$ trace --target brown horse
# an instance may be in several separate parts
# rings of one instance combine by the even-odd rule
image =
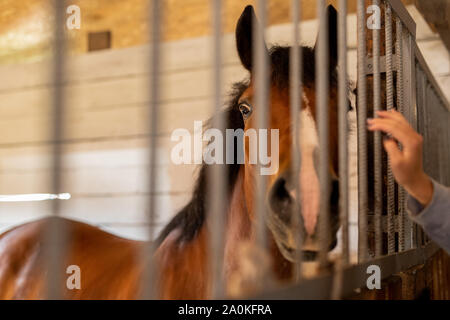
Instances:
[[[291,218],[292,212],[298,213],[304,230],[303,249],[305,258],[313,259],[317,249],[316,230],[320,195],[316,166],[320,153],[315,122],[315,48],[303,47],[303,107],[299,114],[300,119],[290,119],[289,69],[290,48],[276,46],[267,51],[270,63],[270,79],[269,120],[270,128],[279,129],[279,170],[269,177],[265,193],[269,212],[265,218],[270,244],[268,266],[279,281],[288,281],[292,278],[295,244]],[[123,239],[86,224],[65,219],[61,219],[70,240],[65,252],[64,265],[78,265],[81,270],[81,289],[68,290],[64,281],[61,285],[65,299],[134,299],[139,297],[145,264],[140,257],[148,243]],[[160,272],[157,285],[160,299],[198,299],[211,297],[211,279],[208,258],[209,217],[205,209],[208,165],[203,164],[191,201],[175,216],[158,237],[156,257]],[[225,227],[224,268],[223,272],[229,294],[242,293],[242,275],[259,269],[249,269],[246,256],[249,252],[254,254],[255,220],[254,205],[256,167],[248,162],[249,152],[247,145],[244,151],[244,164],[226,164],[229,187],[227,195],[227,223]],[[0,299],[44,299],[46,275],[42,241],[46,228],[53,218],[47,218],[16,227],[0,236]],[[236,28],[237,50],[242,64],[250,73],[249,79],[235,85],[228,107],[224,111],[228,129],[238,129],[247,130],[254,127],[259,109],[253,104],[254,80],[252,69],[252,24],[255,17],[253,8],[249,6],[242,13]],[[336,177],[337,165],[336,54],[336,11],[329,6],[330,90],[329,94],[330,130],[330,171],[333,178],[331,189],[331,224],[330,249],[336,245],[338,185]],[[299,178],[291,174],[291,125],[292,121],[301,121],[300,137],[302,152]],[[301,197],[297,200],[291,186],[295,179],[299,179]],[[235,143],[235,156],[239,144]]]

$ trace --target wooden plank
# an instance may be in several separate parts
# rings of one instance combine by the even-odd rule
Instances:
[[[114,196],[117,193],[142,193],[148,191],[146,183],[146,174],[147,168],[144,166],[139,167],[135,166],[111,168],[93,167],[80,166],[80,167],[68,170],[64,170],[62,175],[64,180],[63,191],[82,195],[97,194],[102,194]],[[0,172],[0,194],[12,194],[45,193],[49,192],[48,187],[51,173],[49,169],[32,170],[31,169],[18,171],[10,170]],[[161,181],[154,192],[167,193],[189,192],[192,188],[196,176],[195,173],[196,165],[170,165],[159,167]]]
[[[72,56],[68,58],[67,82],[76,83],[129,76],[137,76],[147,73],[146,66],[149,48],[147,44],[143,46]],[[203,37],[165,43],[162,45],[163,59],[161,69],[162,74],[187,70],[206,68],[212,65],[211,37]],[[44,86],[49,85],[51,80],[49,72],[51,61],[46,60],[41,62],[0,66],[0,74],[10,80],[0,83],[0,92]],[[267,30],[267,41],[279,44],[288,44],[291,40],[292,25],[288,24],[270,26]],[[224,53],[224,65],[239,64],[235,46],[234,34],[226,34],[223,39]],[[313,45],[315,41],[317,30],[317,24],[315,20],[307,20],[302,22],[300,29],[302,43]],[[349,47],[356,47],[356,35],[348,30]],[[349,25],[355,22],[355,15],[351,14],[348,18]]]
[[[116,138],[134,136],[144,136],[149,133],[146,125],[147,107],[143,103],[125,108],[101,109],[92,111],[86,110],[82,110],[79,112],[69,112],[65,120],[65,139],[70,140],[85,140],[101,138],[112,140]],[[0,138],[0,146],[5,144],[26,143],[47,143],[49,135],[48,129],[51,123],[51,118],[44,116],[38,117],[26,117],[0,120],[1,133]],[[184,128],[192,132],[193,131],[194,121],[203,121],[204,125],[210,116],[210,104],[208,100],[203,99],[198,101],[194,100],[187,103],[175,103],[163,105],[167,107],[161,116],[161,123],[158,135],[169,137],[175,129]]]
[[[130,195],[121,197],[75,197],[67,201],[62,203],[62,216],[68,218],[82,220],[94,224],[110,223],[133,224],[141,224],[145,223],[145,205],[147,197],[144,195]],[[0,223],[4,225],[8,224],[10,225],[24,223],[24,222],[41,218],[50,214],[50,201],[43,201],[41,202],[5,203],[1,203],[0,210]],[[174,214],[188,202],[190,195],[185,193],[177,195],[161,195],[156,197],[158,204],[158,212],[157,225],[164,225]]]
[[[148,79],[146,75],[140,75],[135,77],[129,76],[122,78],[106,78],[100,81],[72,84],[66,87],[68,110],[77,109],[89,109],[126,106],[138,103],[146,103],[148,99],[147,83]],[[198,98],[204,98],[211,95],[212,89],[210,80],[212,76],[210,69],[197,69],[174,73],[164,74],[161,79],[161,102],[170,102]],[[51,93],[51,87],[47,86],[25,90],[0,92],[0,113],[2,117],[15,116],[23,116],[29,113],[36,114],[44,114],[50,110],[48,106]],[[242,67],[238,64],[229,66],[224,69],[224,86],[228,91],[232,83],[242,80],[248,75]]]
[[[67,171],[62,174],[64,181],[64,192],[76,193],[85,195],[96,194],[114,195],[121,192],[126,193],[147,192],[146,179],[146,167],[127,167],[114,169],[96,168],[88,168],[83,167]],[[41,170],[37,171],[27,170],[19,172],[1,172],[0,177],[1,181],[0,186],[0,194],[14,194],[45,193],[49,192],[48,186],[50,181],[50,170]],[[195,165],[173,165],[159,168],[163,180],[159,183],[155,192],[169,193],[188,192],[192,189],[195,178]]]

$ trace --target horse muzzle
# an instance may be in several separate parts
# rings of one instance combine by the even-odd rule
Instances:
[[[268,226],[272,233],[281,252],[285,258],[291,261],[295,261],[295,254],[297,245],[295,241],[297,237],[295,233],[299,231],[302,236],[301,242],[302,244],[301,250],[304,261],[310,261],[315,260],[319,249],[319,244],[317,234],[317,228],[318,212],[311,213],[311,205],[308,201],[316,199],[321,199],[318,188],[311,189],[301,188],[298,197],[295,188],[294,178],[290,171],[286,170],[276,178],[270,187],[268,193],[269,216],[267,220]],[[331,182],[330,189],[330,210],[329,219],[330,233],[329,237],[330,241],[328,248],[331,251],[336,245],[336,234],[339,227],[338,211],[339,189],[339,184],[338,180],[334,178]],[[294,226],[294,215],[297,215],[298,228]],[[310,211],[305,212],[305,208]]]

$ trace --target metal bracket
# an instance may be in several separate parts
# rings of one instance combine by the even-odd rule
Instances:
[[[367,57],[366,61],[366,72],[365,70],[366,75],[370,75],[373,74],[373,57]],[[380,56],[380,73],[386,73],[386,56]],[[397,57],[394,53],[392,56],[392,61],[393,67],[392,71],[394,72],[397,71]]]

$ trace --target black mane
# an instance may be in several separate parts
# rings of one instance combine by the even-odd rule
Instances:
[[[194,238],[203,225],[206,217],[206,200],[208,187],[207,184],[207,170],[210,165],[202,164],[190,202],[176,214],[160,233],[157,239],[157,245],[160,245],[163,241],[173,230],[178,229],[181,231],[177,241],[189,241]],[[271,83],[283,90],[289,88],[290,72],[289,62],[290,54],[290,47],[274,46],[270,49],[271,75]],[[238,105],[239,100],[244,91],[248,88],[250,81],[247,80],[233,85],[233,89],[231,93],[227,108],[222,111],[222,115],[226,120],[226,128],[235,130],[240,129],[244,129],[244,123]],[[313,86],[315,77],[314,50],[309,47],[302,47],[303,61],[303,84],[306,86]],[[227,197],[229,197],[236,181],[238,174],[241,165],[234,161],[234,164],[225,164],[226,168],[229,187]],[[336,84],[336,73],[334,70],[330,76],[330,81]],[[235,150],[234,154],[236,157],[238,143],[234,142]]]
[[[204,163],[200,169],[191,200],[186,206],[177,213],[161,232],[156,240],[158,245],[175,229],[180,229],[181,233],[176,241],[188,241],[192,240],[203,225],[206,215],[207,179],[207,173],[210,166]],[[219,116],[226,118],[226,128],[235,130],[240,129],[244,129],[244,123],[238,105],[239,99],[243,93],[248,87],[248,81],[234,83],[227,109],[226,107]],[[225,164],[228,183],[228,194],[232,191],[241,165],[234,161],[233,164]],[[234,146],[235,150],[234,154],[237,155],[237,144],[235,140]]]

